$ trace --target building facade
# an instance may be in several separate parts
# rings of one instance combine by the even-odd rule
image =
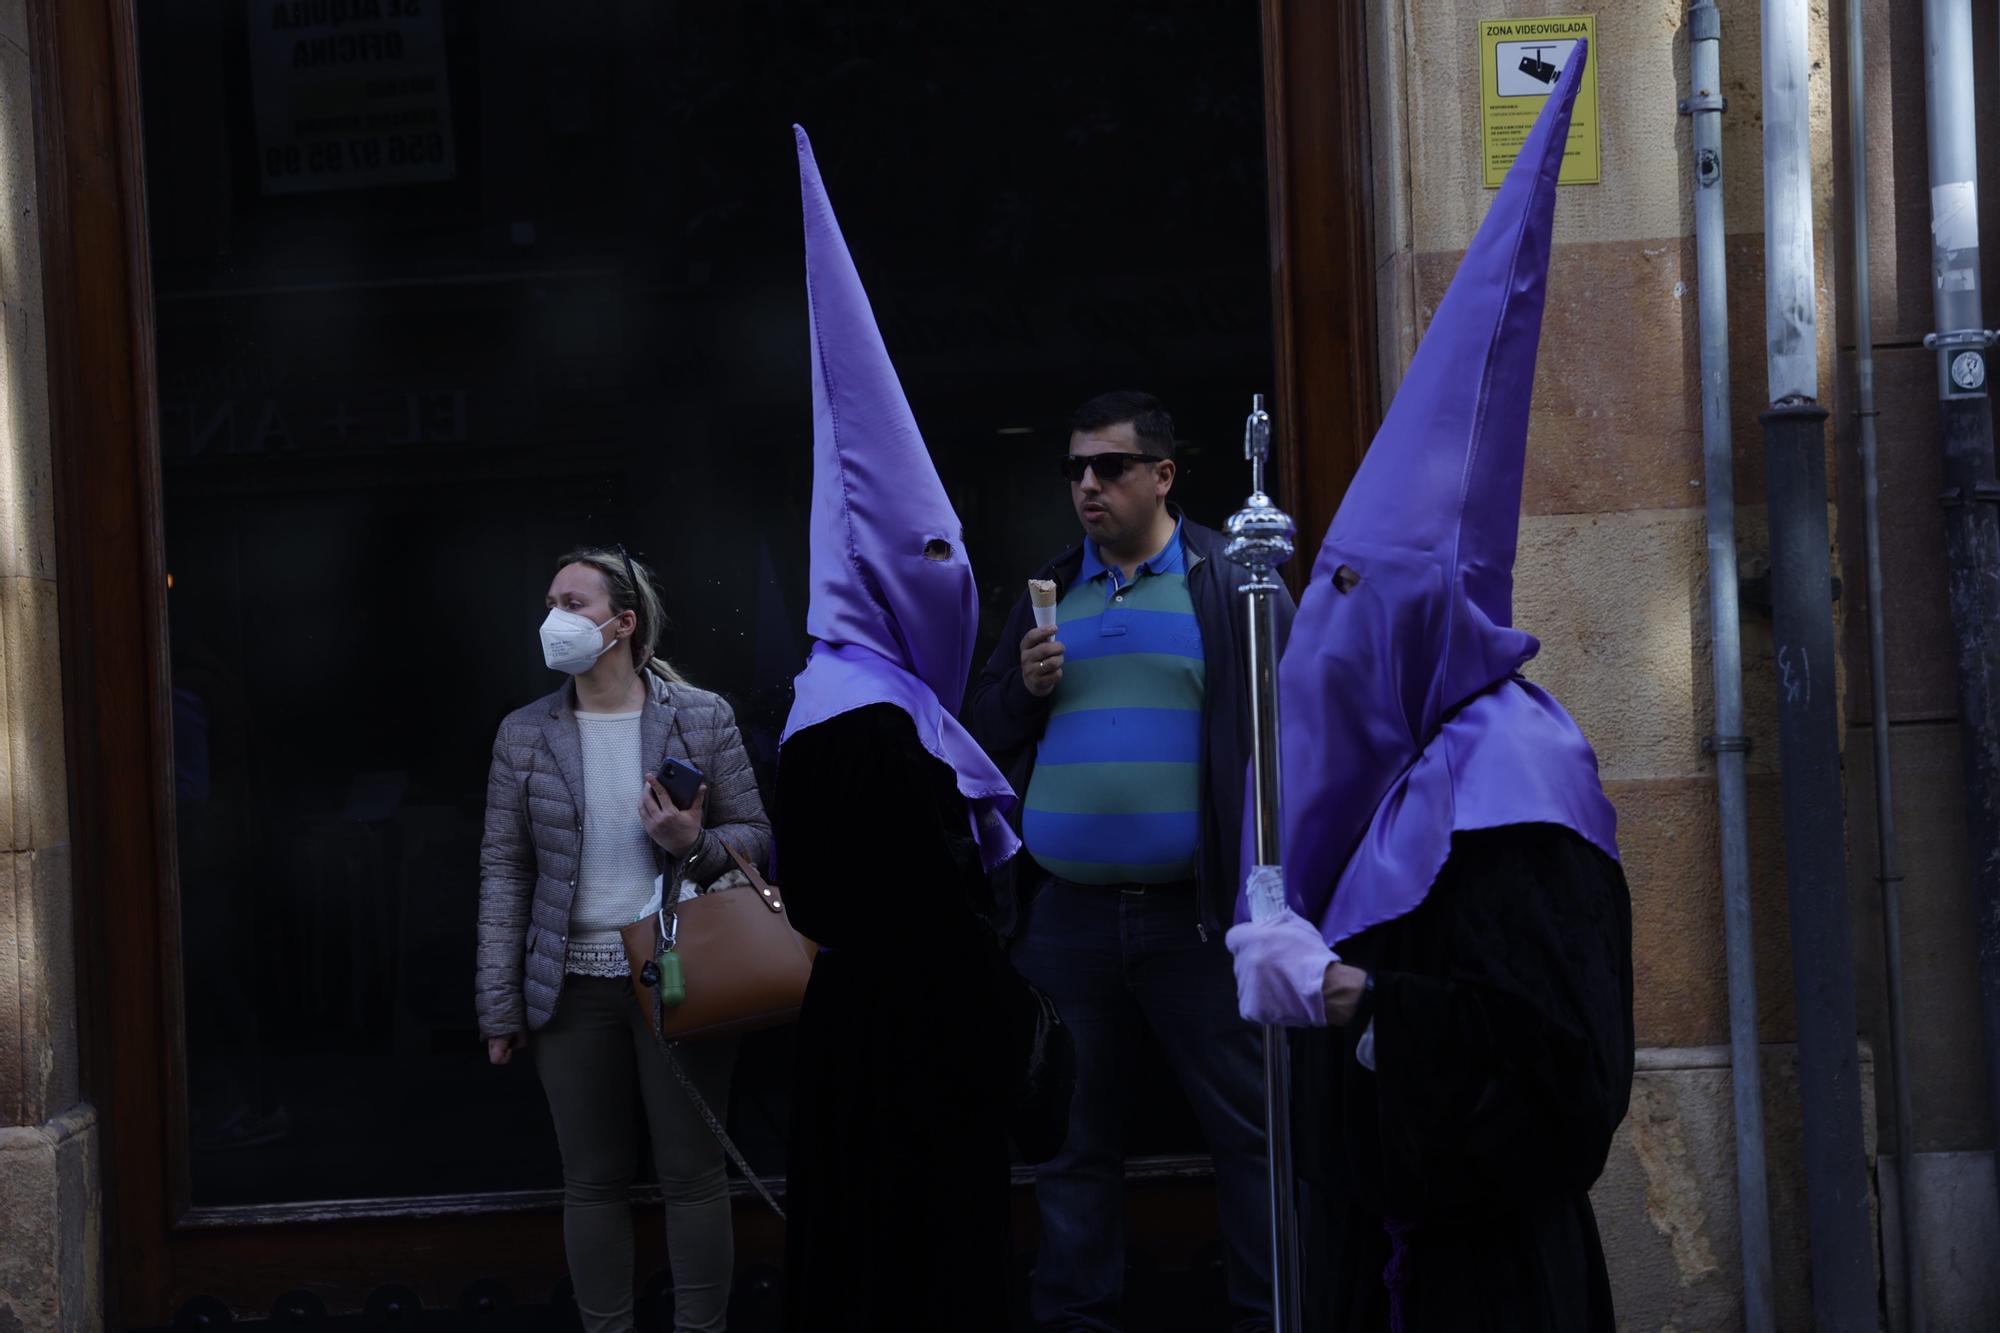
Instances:
[[[808,125],[997,616],[1032,558],[1068,539],[1050,423],[1096,388],[1143,382],[1179,413],[1191,514],[1215,522],[1247,488],[1233,436],[1253,390],[1275,403],[1283,501],[1315,543],[1485,209],[1481,22],[1573,14],[1595,20],[1600,179],[1560,191],[1517,573],[1516,619],[1544,644],[1529,672],[1566,702],[1597,748],[1632,887],[1639,1057],[1631,1110],[1595,1199],[1624,1327],[1663,1332],[1743,1322],[1713,730],[1686,17],[1680,4],[1263,0],[913,17],[886,3],[717,7],[209,4],[28,0],[0,8],[0,451],[0,689],[9,849],[0,935],[0,1329],[153,1328],[214,1301],[238,1314],[354,1310],[403,1288],[425,1305],[561,1300],[552,1146],[531,1072],[488,1070],[471,1040],[470,929],[480,779],[494,721],[546,687],[524,646],[554,554],[579,540],[623,540],[669,574],[673,658],[730,695],[760,761],[802,649],[806,370],[786,124]],[[1895,1221],[1908,1193],[1920,1222],[1932,1329],[1991,1328],[2000,1316],[2000,1242],[1933,409],[1924,90],[1916,0],[1860,0],[1868,49],[1847,51],[1841,5],[1811,8],[1814,241],[1843,712],[1849,918],[1857,993],[1866,1190],[1884,1311],[1901,1308]],[[1775,647],[1755,581],[1765,568],[1762,121],[1757,13],[1722,13],[1723,149],[1759,1016],[1778,1326],[1812,1327],[1810,1248],[1782,826]],[[1137,1132],[1134,1327],[1200,1308],[1215,1243],[1205,1175],[1186,1117],[1163,1095]],[[1888,718],[1871,716],[1854,428],[1851,207],[1869,201],[1890,667]],[[1911,1124],[1893,1115],[1870,758],[1875,725],[1890,726],[1900,827]],[[778,1035],[746,1054],[735,1126],[758,1167],[781,1172],[787,1053]],[[770,1305],[782,1232],[746,1192],[738,1204],[744,1327]],[[1847,80],[1865,88],[1869,176],[1848,169]],[[1979,86],[2000,78],[2000,32],[1979,8]],[[454,687],[412,712],[406,682],[443,662]],[[1905,1134],[1918,1152],[1915,1192],[1899,1189],[1892,1151]]]

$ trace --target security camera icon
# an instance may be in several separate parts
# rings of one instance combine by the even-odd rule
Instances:
[[[1559,76],[1560,70],[1554,65],[1539,58],[1539,52],[1545,48],[1536,48],[1536,50],[1522,56],[1518,67],[1521,72],[1544,84],[1553,84]]]

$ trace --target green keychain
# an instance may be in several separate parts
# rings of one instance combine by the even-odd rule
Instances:
[[[675,1007],[684,1002],[686,995],[682,963],[675,949],[678,930],[678,913],[671,917],[662,917],[657,944],[663,947],[658,955],[644,964],[639,975],[640,984],[654,989],[661,1008]]]
[[[658,961],[660,975],[657,988],[661,1003],[666,1007],[679,1006],[685,999],[686,995],[682,964],[677,953],[670,950],[660,955]]]

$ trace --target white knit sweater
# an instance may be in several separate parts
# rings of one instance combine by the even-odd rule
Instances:
[[[657,870],[656,856],[639,816],[645,769],[641,756],[641,712],[611,714],[577,713],[584,770],[583,836],[577,886],[571,910],[570,940],[573,946],[619,946],[619,930],[636,919],[650,899]]]

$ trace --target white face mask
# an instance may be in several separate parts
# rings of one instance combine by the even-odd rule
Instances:
[[[545,662],[549,668],[573,675],[588,671],[612,644],[602,639],[601,630],[616,619],[616,614],[600,625],[595,625],[584,617],[561,609],[551,609],[540,630]]]

